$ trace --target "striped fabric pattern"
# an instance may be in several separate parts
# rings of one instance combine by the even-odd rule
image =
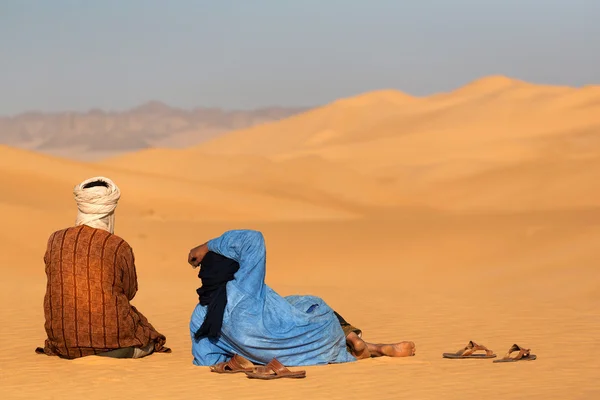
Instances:
[[[50,236],[44,259],[47,278],[47,288],[44,300],[45,326],[47,337],[44,348],[44,353],[70,359],[78,358],[124,347],[144,347],[151,342],[155,343],[156,351],[169,351],[164,346],[166,338],[155,330],[145,317],[133,306],[129,303],[134,297],[138,289],[134,255],[132,249],[126,241],[119,237],[106,231],[82,225],[55,232]]]

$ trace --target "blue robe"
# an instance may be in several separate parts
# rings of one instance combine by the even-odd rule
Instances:
[[[237,261],[240,267],[233,280],[227,283],[227,304],[223,317],[222,335],[217,339],[203,338],[199,340],[194,340],[194,334],[203,323],[207,308],[198,304],[192,314],[190,325],[194,365],[207,366],[226,361],[234,355],[238,354],[257,364],[266,364],[275,357],[286,366],[304,366],[357,361],[347,350],[345,336],[339,322],[332,309],[320,298],[313,296],[294,296],[282,297],[265,284],[266,264],[266,252],[264,238],[260,232],[248,230],[234,230],[208,242],[209,250]]]

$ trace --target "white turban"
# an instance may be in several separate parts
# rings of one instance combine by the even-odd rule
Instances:
[[[114,219],[115,221],[114,211],[120,198],[120,191],[113,181],[104,177],[95,177],[86,180],[76,186],[73,191],[78,208],[78,213],[76,221],[76,226],[84,225],[114,233]],[[85,186],[93,182],[104,182],[106,185],[86,187]]]

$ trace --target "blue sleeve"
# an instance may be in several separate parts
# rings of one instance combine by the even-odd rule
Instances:
[[[262,296],[264,292],[266,269],[266,251],[264,238],[261,232],[250,230],[232,230],[225,233],[217,238],[210,240],[207,244],[209,250],[239,262],[240,267],[234,278],[237,287],[248,295],[257,296]]]

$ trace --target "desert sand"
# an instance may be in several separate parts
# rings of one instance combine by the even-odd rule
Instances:
[[[194,148],[145,150],[88,164],[0,146],[0,230],[1,306],[0,390],[2,399],[89,399],[128,398],[167,399],[227,398],[338,399],[595,399],[600,398],[598,334],[600,321],[600,86],[575,88],[535,85],[503,77],[486,77],[450,93],[417,98],[397,91],[378,91],[339,101],[290,118],[227,134]],[[418,355],[407,359],[372,359],[349,364],[307,368],[307,379],[256,382],[239,375],[220,376],[192,364],[188,324],[200,281],[186,260],[190,248],[235,227],[263,230],[268,246],[267,283],[282,294],[318,294],[373,341],[414,340]],[[42,303],[45,289],[43,255],[49,234],[74,223],[76,209],[71,188],[82,180],[97,174],[111,177],[123,191],[116,218],[116,233],[128,240],[136,255],[140,291],[133,302],[166,337],[173,352],[136,360],[114,360],[91,357],[70,361],[33,354],[45,338]],[[514,342],[531,349],[539,358],[533,362],[494,364],[489,360],[446,360],[440,354],[461,348],[470,340],[485,344],[501,357]]]

